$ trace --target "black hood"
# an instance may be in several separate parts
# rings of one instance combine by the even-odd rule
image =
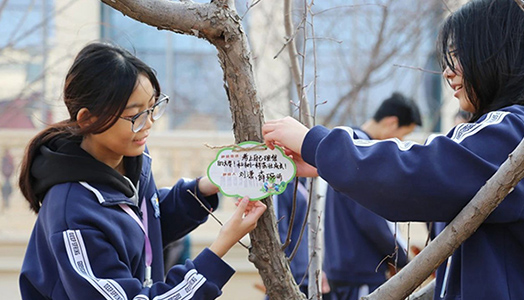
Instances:
[[[62,183],[84,181],[90,183],[95,183],[108,185],[123,193],[128,197],[134,196],[134,191],[127,179],[114,169],[96,159],[80,147],[80,142],[64,138],[57,138],[40,147],[40,151],[36,156],[31,167],[31,173],[35,194],[41,202],[45,194],[52,186]],[[142,155],[135,157],[124,157],[124,166],[126,171],[126,175],[136,187],[139,178],[142,164]]]

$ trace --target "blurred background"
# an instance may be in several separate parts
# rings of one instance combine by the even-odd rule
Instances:
[[[158,186],[172,185],[180,177],[196,177],[204,173],[217,153],[204,145],[220,146],[233,143],[231,116],[215,48],[204,40],[154,28],[131,19],[96,0],[0,0],[0,148],[2,201],[0,205],[0,289],[6,299],[20,299],[17,280],[26,245],[35,219],[17,188],[19,165],[26,144],[36,133],[48,124],[68,118],[61,98],[64,77],[76,53],[87,43],[98,40],[107,40],[127,48],[156,70],[163,90],[172,100],[164,117],[158,121],[148,142],[154,160],[153,167]],[[421,109],[424,125],[407,138],[421,142],[431,133],[444,133],[452,127],[458,106],[449,88],[444,84],[434,51],[439,22],[465,0],[429,0],[425,1],[395,0],[356,1],[350,0],[325,0],[316,2],[295,0],[292,15],[299,29],[295,37],[304,69],[304,82],[317,124],[357,126],[369,118],[379,104],[396,91],[414,99]],[[251,46],[256,81],[266,120],[297,114],[297,98],[290,71],[287,51],[282,51],[285,42],[283,1],[264,0],[260,1],[237,0],[235,4]],[[238,271],[226,287],[222,299],[263,299],[263,294],[253,286],[260,281],[255,268],[247,261],[247,251],[238,245],[224,258]],[[212,242],[220,226],[212,219],[190,235],[190,257]],[[425,242],[425,225],[413,223],[403,226],[413,245]],[[224,198],[216,214],[222,220],[226,220],[233,209],[232,200]],[[308,26],[299,26],[308,12]]]

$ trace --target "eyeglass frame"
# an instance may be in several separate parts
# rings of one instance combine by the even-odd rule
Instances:
[[[156,102],[151,108],[145,110],[138,113],[132,117],[125,117],[119,116],[120,119],[123,119],[131,122],[132,124],[131,128],[132,132],[136,133],[140,131],[144,127],[147,122],[147,115],[146,118],[146,122],[140,126],[140,127],[135,130],[134,126],[136,121],[141,115],[145,113],[149,116],[151,117],[152,121],[155,121],[159,119],[164,113],[163,113],[155,119],[153,117],[154,110],[163,102],[165,101],[167,106],[170,100],[169,96],[163,93],[160,93]]]
[[[446,52],[446,62],[449,67],[454,71],[456,67],[455,65],[455,61],[454,60],[458,61],[457,55],[455,54],[459,51],[456,49],[451,49],[453,50],[448,49]]]

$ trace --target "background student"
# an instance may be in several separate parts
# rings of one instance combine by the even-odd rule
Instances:
[[[347,196],[328,186],[326,194],[325,209],[325,225],[324,270],[328,279],[331,292],[331,300],[357,300],[371,292],[386,281],[388,273],[404,266],[407,262],[406,243],[400,236],[395,224],[370,211]],[[365,140],[380,140],[392,138],[402,139],[414,130],[417,125],[422,125],[420,113],[414,101],[398,93],[394,93],[383,101],[371,119],[367,120],[360,128],[353,128],[353,138]]]

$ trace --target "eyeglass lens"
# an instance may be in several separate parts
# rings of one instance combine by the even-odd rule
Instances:
[[[165,96],[160,98],[156,104],[150,109],[142,112],[135,120],[133,124],[132,129],[135,133],[139,131],[144,127],[147,122],[147,119],[150,113],[151,113],[152,122],[157,120],[162,116],[166,109],[168,102],[168,97]]]

